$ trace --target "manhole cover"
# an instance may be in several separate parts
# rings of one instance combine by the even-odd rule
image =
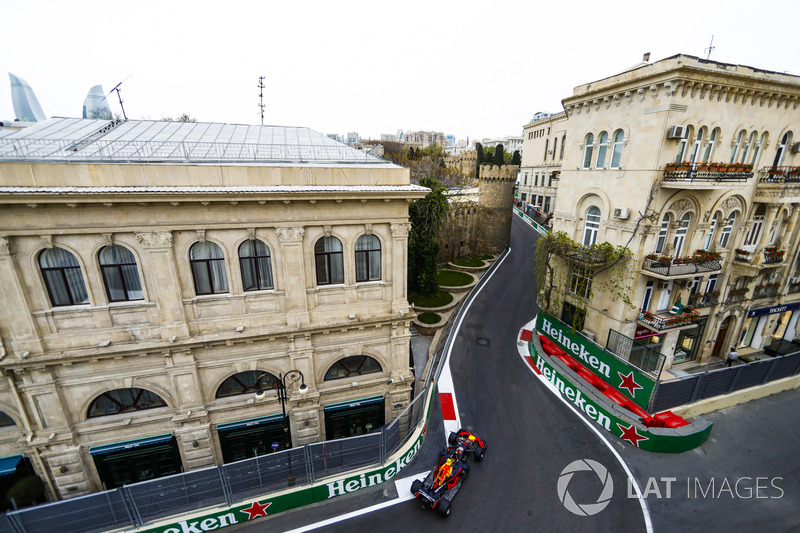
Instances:
[[[489,339],[479,337],[477,340],[478,344],[484,346],[489,346],[490,344],[490,343]]]

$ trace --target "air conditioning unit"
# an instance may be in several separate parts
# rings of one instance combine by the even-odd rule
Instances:
[[[658,286],[658,287],[660,290],[664,290],[668,288],[669,286],[669,282],[667,281],[659,281]]]
[[[668,131],[667,138],[670,139],[680,139],[684,138],[686,134],[687,128],[686,126],[671,126]]]
[[[596,333],[593,331],[585,329],[581,331],[582,335],[591,341],[595,341],[596,337]]]
[[[629,208],[625,207],[615,207],[613,211],[613,217],[618,219],[625,220],[629,218],[630,213]]]
[[[796,142],[798,143],[794,143],[791,148],[791,153],[800,153],[800,142]]]

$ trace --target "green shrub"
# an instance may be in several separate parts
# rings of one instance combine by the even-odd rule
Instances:
[[[408,299],[411,304],[422,307],[435,308],[445,306],[453,301],[453,296],[449,293],[443,291],[439,291],[432,296],[424,296],[417,293],[413,293],[409,294]]]
[[[441,317],[439,314],[432,312],[425,312],[417,316],[417,320],[422,323],[427,324],[435,324],[441,321]]]
[[[439,282],[441,286],[452,287],[463,286],[468,285],[474,281],[474,277],[469,274],[462,272],[451,270],[440,270],[438,274],[439,276]]]

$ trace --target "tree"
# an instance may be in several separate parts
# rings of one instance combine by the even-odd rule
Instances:
[[[445,194],[446,189],[434,178],[426,176],[419,179],[419,185],[432,189],[424,198],[416,200],[409,205],[409,217],[411,224],[408,246],[408,287],[410,292],[415,292],[427,296],[432,296],[439,290],[437,260],[439,251],[438,234],[448,209],[448,204]]]
[[[479,165],[483,163],[484,161],[484,154],[483,147],[481,143],[475,143],[477,158],[477,164]]]
[[[197,119],[185,113],[180,115],[175,119],[168,116],[162,117],[160,121],[177,122],[196,123]]]
[[[498,144],[495,150],[493,162],[496,165],[500,166],[505,164],[504,149],[503,144]]]
[[[511,164],[514,165],[521,165],[521,155],[519,151],[520,150],[515,150],[512,157]]]

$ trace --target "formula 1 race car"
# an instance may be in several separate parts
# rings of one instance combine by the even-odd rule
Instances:
[[[423,480],[415,480],[411,486],[411,492],[426,505],[436,510],[443,518],[449,516],[451,508],[451,502],[469,473],[470,469],[467,459],[467,454],[472,453],[476,461],[482,461],[486,446],[485,442],[461,428],[459,431],[450,433],[448,440],[449,446],[441,452],[439,462]]]

